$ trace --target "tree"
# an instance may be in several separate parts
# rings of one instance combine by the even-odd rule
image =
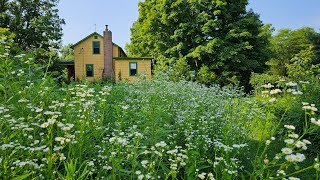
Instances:
[[[74,52],[72,48],[70,48],[74,45],[70,43],[62,47],[60,51],[61,53],[60,60],[70,60],[74,59]]]
[[[319,58],[316,57],[316,54],[312,45],[305,50],[302,50],[294,56],[286,66],[288,75],[289,77],[290,78],[296,81],[309,81],[312,77],[316,77],[320,75],[320,65]]]
[[[131,29],[131,43],[126,46],[128,53],[133,56],[153,56],[157,61],[156,70],[162,71],[172,67],[181,59],[186,62],[190,70],[202,76],[204,70],[216,78],[207,78],[215,82],[222,84],[228,84],[232,82],[236,79],[241,82],[241,85],[248,85],[250,74],[252,72],[262,72],[269,55],[268,42],[268,38],[271,34],[267,30],[259,19],[259,16],[252,11],[246,11],[247,0],[209,0],[205,1],[195,0],[146,0],[139,3],[139,15],[138,19],[133,25]]]
[[[28,51],[36,51],[36,54],[38,54],[38,60],[41,62],[45,61],[46,58],[40,56],[47,56],[46,54],[49,50],[49,48],[58,48],[60,44],[62,35],[62,25],[66,22],[58,16],[58,10],[56,7],[59,0],[0,0],[0,27],[9,28],[11,32],[16,33],[15,41],[23,50]]]
[[[297,55],[301,56],[300,51],[307,51],[315,51],[319,51],[315,48],[310,49],[310,46],[315,47],[319,45],[319,33],[315,32],[313,28],[306,27],[302,28],[296,30],[284,29],[279,30],[278,34],[271,38],[271,46],[274,53],[274,57],[270,59],[267,63],[270,67],[269,73],[274,75],[287,76],[288,74],[288,68],[293,61],[289,61]],[[301,52],[304,54],[306,52]]]

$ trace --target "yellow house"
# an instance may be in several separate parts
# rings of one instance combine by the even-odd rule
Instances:
[[[89,35],[75,44],[73,45],[74,53],[74,60],[68,61],[64,61],[63,64],[67,65],[69,77],[70,79],[73,73],[73,75],[76,80],[85,78],[90,81],[94,81],[99,80],[103,78],[113,78],[117,81],[123,80],[127,80],[130,82],[134,82],[138,77],[143,75],[147,80],[151,79],[151,62],[152,58],[147,57],[135,58],[127,57],[127,56],[121,47],[112,42],[112,32],[109,30],[107,25],[103,35],[103,36],[95,32]]]

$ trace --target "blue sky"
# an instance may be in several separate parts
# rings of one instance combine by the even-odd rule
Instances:
[[[63,27],[63,31],[64,35],[62,39],[64,44],[71,43],[75,43],[96,30],[101,35],[107,23],[110,29],[113,33],[113,42],[114,42],[124,48],[125,42],[130,42],[130,29],[133,22],[138,18],[138,4],[139,0],[61,0],[58,6],[60,17],[65,19],[66,23]],[[295,29],[306,26],[313,27],[318,33],[320,28],[320,0],[250,0],[249,8],[252,8],[256,13],[260,14],[260,19],[265,23],[271,23],[276,29],[287,28]]]

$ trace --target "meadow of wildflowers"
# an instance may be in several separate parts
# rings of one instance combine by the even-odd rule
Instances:
[[[278,89],[271,85],[265,85],[260,99],[247,97],[237,88],[213,86],[207,87],[191,82],[171,82],[164,78],[155,77],[153,81],[147,82],[143,81],[133,84],[120,83],[116,84],[78,82],[67,85],[58,83],[45,72],[32,63],[33,59],[27,55],[10,56],[9,51],[10,47],[4,46],[1,51],[0,64],[1,81],[0,104],[0,179],[197,179],[297,179],[302,178],[319,179],[319,159],[316,154],[306,153],[312,141],[307,135],[318,131],[320,124],[316,105],[307,103],[301,104],[301,111],[306,113],[304,128],[301,134],[297,134],[295,126],[285,123],[274,115],[274,104],[278,102],[284,93],[294,97],[303,93],[292,87],[298,86],[292,82],[288,84],[288,88]]]

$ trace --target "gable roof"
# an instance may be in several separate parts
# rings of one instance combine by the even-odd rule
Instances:
[[[96,32],[94,32],[92,33],[79,41],[72,46],[70,47],[73,48],[82,42],[94,35],[96,35],[102,38],[105,38],[103,36]],[[112,42],[113,45],[117,47],[125,54],[123,49],[118,45]]]
[[[79,41],[72,46],[70,47],[73,48],[82,42],[94,35],[101,36],[99,37],[103,38],[103,36],[96,32],[94,32],[92,33]]]

